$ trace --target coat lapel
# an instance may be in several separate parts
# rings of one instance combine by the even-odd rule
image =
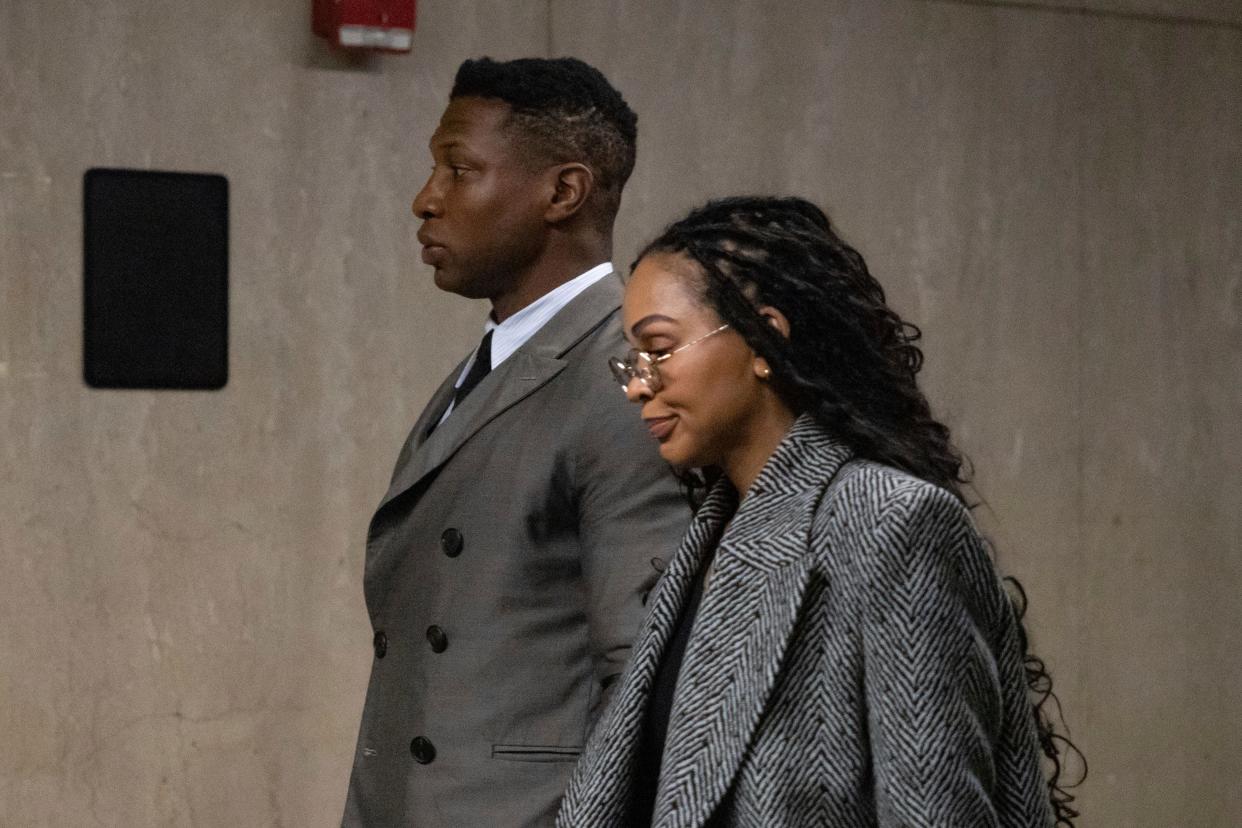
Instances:
[[[799,419],[764,468],[739,510],[736,492],[726,479],[717,484],[697,514],[678,552],[653,593],[651,607],[636,640],[631,660],[616,696],[594,733],[564,800],[558,826],[622,826],[634,822],[628,810],[651,684],[703,560],[716,548],[711,574],[680,672],[671,713],[653,822],[659,828],[700,828],[721,803],[738,772],[774,686],[809,582],[812,557],[808,553],[813,516],[829,482],[852,453],[831,439],[808,416]]]
[[[657,828],[693,828],[702,825],[723,800],[744,759],[777,678],[810,578],[813,556],[808,554],[813,517],[828,483],[851,454],[845,446],[834,442],[807,416],[799,419],[765,466],[718,545],[707,587],[680,672],[672,709],[653,823]]]
[[[586,751],[582,762],[576,770],[566,808],[557,824],[577,826],[621,824],[629,803],[651,688],[661,660],[704,561],[716,545],[724,525],[736,510],[737,494],[726,480],[717,485],[697,512],[683,540],[651,594],[649,610],[637,634],[629,663],[616,695],[592,735],[592,747]]]

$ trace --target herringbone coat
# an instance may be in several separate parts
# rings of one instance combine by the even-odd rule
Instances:
[[[800,418],[764,468],[742,504],[726,480],[713,488],[655,591],[622,683],[574,773],[558,819],[560,828],[624,827],[693,828],[714,815],[713,826],[1046,826],[1052,821],[1022,664],[1016,615],[965,509],[949,492],[883,465],[851,459],[851,452],[806,416]],[[653,818],[628,811],[652,679],[701,564],[715,547],[716,553],[675,692]]]

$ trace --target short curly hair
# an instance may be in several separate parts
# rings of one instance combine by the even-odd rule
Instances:
[[[473,97],[497,99],[510,105],[512,112],[506,125],[519,139],[524,150],[540,160],[555,163],[574,161],[586,164],[594,174],[598,213],[610,223],[619,208],[622,190],[632,171],[636,156],[637,117],[621,95],[597,69],[576,58],[525,58],[502,62],[484,57],[463,62],[457,72],[450,98]]]

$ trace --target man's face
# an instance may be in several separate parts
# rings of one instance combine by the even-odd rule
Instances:
[[[494,99],[464,97],[451,100],[429,144],[435,168],[412,204],[413,213],[423,221],[418,233],[423,261],[435,268],[434,279],[439,288],[470,298],[494,298],[512,290],[515,281],[540,254],[547,230],[544,220],[547,199],[555,192],[555,182],[550,183],[525,159],[504,126],[510,111],[509,104]]]

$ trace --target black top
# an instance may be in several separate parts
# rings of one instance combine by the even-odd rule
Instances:
[[[635,825],[650,825],[656,797],[663,752],[677,680],[687,645],[703,595],[705,574],[710,564],[710,557],[696,576],[686,603],[655,675],[649,698],[630,809],[630,814],[643,820]]]

